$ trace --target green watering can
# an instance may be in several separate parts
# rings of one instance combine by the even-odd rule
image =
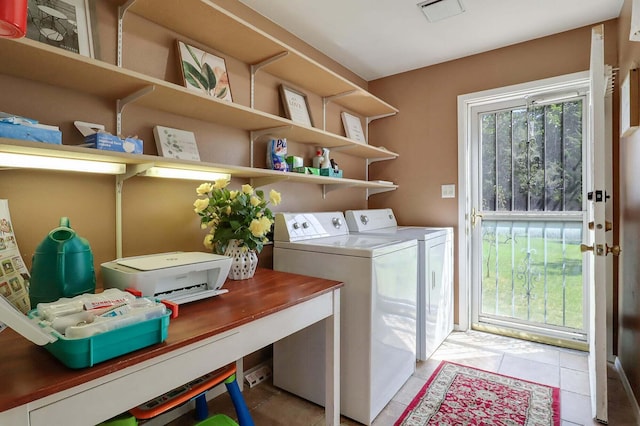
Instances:
[[[45,303],[55,301],[63,297],[72,297],[85,293],[94,293],[96,282],[92,251],[87,240],[77,235],[71,227],[67,217],[61,217],[60,226],[51,230],[47,236],[37,247],[33,256],[29,294],[31,307],[35,308],[38,303]]]

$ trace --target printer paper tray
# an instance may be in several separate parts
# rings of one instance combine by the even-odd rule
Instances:
[[[177,290],[165,293],[158,293],[153,296],[157,298],[171,301],[178,304],[181,304],[190,302],[227,293],[228,289],[209,290],[195,289],[191,288],[189,289]]]

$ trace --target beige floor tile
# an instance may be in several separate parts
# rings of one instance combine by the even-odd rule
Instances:
[[[543,384],[549,386],[560,387],[560,376],[559,367],[549,364],[541,362],[529,360],[525,358],[509,355],[505,355],[498,373],[508,376]]]
[[[588,372],[588,354],[584,352],[563,350],[565,351],[560,351],[560,367],[570,368],[571,369],[586,372]]]
[[[560,368],[560,383],[562,389],[568,391],[588,396],[590,395],[590,385],[588,373],[567,368]]]

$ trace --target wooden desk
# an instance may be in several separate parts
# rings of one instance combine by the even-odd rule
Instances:
[[[339,425],[339,323],[340,282],[280,272],[259,268],[253,279],[225,282],[230,293],[180,306],[179,318],[171,320],[166,341],[102,363],[90,368],[75,370],[67,368],[44,349],[35,345],[10,329],[0,333],[0,424],[16,426],[63,425],[93,425],[112,417],[193,379],[234,361],[314,323],[325,319],[327,348],[326,371],[326,425]]]

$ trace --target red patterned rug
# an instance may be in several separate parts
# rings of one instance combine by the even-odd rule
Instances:
[[[560,426],[560,416],[559,389],[465,366],[443,361],[394,425],[396,426],[450,425],[503,426]]]

